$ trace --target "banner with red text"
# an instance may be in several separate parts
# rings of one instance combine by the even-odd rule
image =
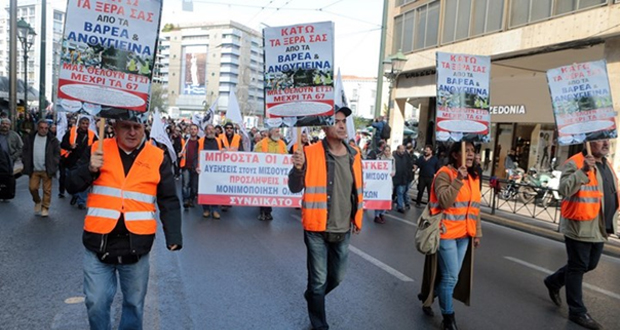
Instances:
[[[392,160],[363,160],[362,163],[363,169],[364,191],[364,209],[373,210],[390,210],[392,205],[392,194],[393,186],[391,174],[392,168]]]
[[[558,143],[563,146],[582,143],[586,141],[592,141],[617,137],[616,114],[614,109],[607,71],[606,61],[601,60],[585,63],[578,63],[553,69],[547,71],[547,77],[558,134]]]
[[[104,107],[133,110],[143,112],[149,110],[147,106],[153,69],[162,5],[162,0],[99,0],[95,1],[83,0],[68,0],[59,72],[57,104],[59,110],[72,112]]]
[[[264,153],[207,151],[201,151],[199,165],[201,172],[199,176],[198,204],[217,205],[259,206],[284,207],[301,207],[302,192],[294,194],[288,190],[288,174],[292,167],[292,155]],[[390,209],[392,192],[391,161],[363,161],[365,209]]]
[[[489,98],[490,72],[491,66],[490,57],[461,54],[455,54],[436,52],[437,88],[436,139],[443,142],[450,141],[454,142],[459,141],[481,142],[485,143],[490,141],[490,125]]]
[[[263,30],[264,43],[265,105],[266,103],[265,125],[269,127],[316,126],[323,126],[334,125],[334,22],[318,22],[279,27],[271,27]]]

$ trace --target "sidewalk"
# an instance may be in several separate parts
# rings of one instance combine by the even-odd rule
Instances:
[[[545,209],[512,201],[508,202],[504,201],[497,203],[494,214],[492,214],[492,203],[491,196],[492,192],[488,185],[483,185],[482,192],[482,199],[481,216],[483,220],[500,225],[562,242],[564,241],[564,236],[559,231],[559,208],[552,207]],[[606,243],[603,253],[610,256],[620,258],[620,240],[617,235],[612,235]],[[413,184],[409,192],[409,197],[413,199],[417,198],[417,185]],[[423,203],[428,200],[425,192],[422,198]]]

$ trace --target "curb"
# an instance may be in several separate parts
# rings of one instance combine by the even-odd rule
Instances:
[[[562,242],[564,242],[564,235],[554,230],[549,229],[515,220],[513,220],[486,213],[481,213],[482,220],[528,233]],[[603,254],[620,259],[620,246],[607,242],[606,242],[603,250]]]

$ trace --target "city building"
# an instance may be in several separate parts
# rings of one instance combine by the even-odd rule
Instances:
[[[46,99],[51,101],[55,91],[55,83],[57,79],[61,49],[61,43],[64,24],[66,6],[59,7],[57,3],[48,0],[46,8],[46,39],[45,90]],[[41,66],[40,59],[42,49],[41,44],[42,36],[41,32],[42,0],[19,0],[17,11],[17,20],[23,18],[34,30],[36,34],[33,45],[28,53],[27,75],[28,85],[40,91],[40,70]],[[0,76],[9,76],[9,41],[10,33],[9,0],[2,0],[0,6],[6,10],[0,10]],[[18,55],[17,60],[17,78],[23,81],[24,73],[24,63],[21,43],[17,40]],[[28,100],[28,104],[38,106],[38,98]]]
[[[354,115],[360,117],[373,120],[375,112],[376,88],[377,80],[373,77],[360,77],[343,75],[342,78],[343,88],[348,99],[349,105]],[[383,92],[387,95],[387,89]],[[382,99],[386,100],[387,96]]]
[[[231,21],[217,23],[190,23],[177,26],[161,24],[165,27],[160,36],[158,52],[153,81],[160,83],[167,92],[168,105],[176,111],[177,107],[181,117],[189,117],[196,111],[203,111],[218,99],[216,115],[225,115],[228,105],[230,94],[233,90],[238,99],[242,114],[249,121],[248,125],[255,125],[257,118],[262,117],[264,112],[263,75],[263,48],[262,37],[260,33],[241,24]]]
[[[491,56],[491,142],[480,146],[485,174],[505,177],[503,161],[511,147],[517,150],[519,166],[526,169],[532,167],[547,171],[553,158],[561,165],[569,156],[580,150],[582,146],[561,147],[557,144],[554,119],[546,77],[546,70],[570,64],[598,60],[606,60],[615,109],[620,109],[620,55],[620,0],[388,0],[388,19],[385,58],[402,50],[407,59],[402,73],[398,75],[393,92],[394,110],[391,116],[392,136],[398,136],[396,130],[402,127],[403,111],[408,103],[420,108],[418,145],[434,142],[434,124],[436,101],[436,52],[459,53]],[[617,143],[612,141],[612,157],[615,169],[620,169],[620,153],[616,152]]]

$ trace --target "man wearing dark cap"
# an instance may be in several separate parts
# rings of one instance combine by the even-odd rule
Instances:
[[[222,143],[222,149],[232,151],[244,151],[241,137],[239,134],[235,134],[234,127],[232,122],[227,122],[224,127],[224,134],[220,135],[220,139]]]
[[[116,120],[114,126],[116,137],[97,142],[83,154],[77,165],[67,177],[67,189],[70,193],[85,190],[92,187],[87,199],[88,209],[84,224],[83,243],[85,247],[84,264],[84,289],[88,318],[91,329],[111,329],[110,311],[119,280],[123,296],[122,311],[119,329],[142,329],[144,305],[149,275],[149,253],[153,245],[157,226],[157,206],[162,224],[167,248],[172,251],[180,250],[182,246],[181,221],[181,210],[170,161],[162,149],[145,142],[144,117],[128,115]],[[97,148],[103,143],[102,152]]]
[[[361,154],[346,143],[347,134],[346,119],[352,112],[349,108],[343,107],[336,110],[335,125],[323,128],[326,136],[322,141],[298,150],[293,155],[293,167],[289,174],[289,190],[294,193],[305,189],[302,199],[302,223],[304,230],[304,240],[307,250],[308,283],[304,296],[307,302],[309,317],[313,329],[328,329],[325,310],[325,296],[339,285],[343,279],[347,265],[349,241],[352,232],[358,234],[362,228],[363,208],[363,191]]]

